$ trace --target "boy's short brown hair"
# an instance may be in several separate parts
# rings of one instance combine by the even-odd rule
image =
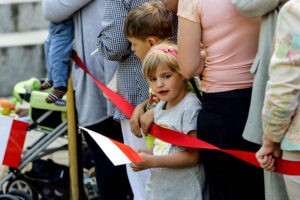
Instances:
[[[147,2],[138,6],[131,10],[125,20],[124,25],[123,32],[126,37],[133,37],[141,40],[145,40],[148,36],[149,37],[153,36],[159,39],[164,39],[173,37],[173,26],[172,19],[163,2],[159,1],[153,2]]]

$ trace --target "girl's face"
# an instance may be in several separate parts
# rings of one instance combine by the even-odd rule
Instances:
[[[171,71],[167,66],[162,65],[158,65],[156,68],[155,74],[149,79],[150,87],[151,87],[153,91],[160,100],[168,102],[167,103],[167,109],[171,108],[178,104],[184,97],[186,94],[186,90],[185,81],[184,77],[180,74],[176,72]]]

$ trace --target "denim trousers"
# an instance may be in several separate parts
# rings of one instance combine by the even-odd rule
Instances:
[[[50,22],[48,28],[49,34],[45,41],[44,47],[46,59],[47,72],[47,76],[48,80],[54,81],[54,87],[67,87],[69,71],[68,69],[70,56],[73,44],[74,32],[74,28],[73,24],[72,19],[71,19],[58,23],[54,23]]]

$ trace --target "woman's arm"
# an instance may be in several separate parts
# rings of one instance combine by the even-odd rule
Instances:
[[[181,73],[185,78],[189,79],[197,75],[201,74],[202,71],[204,67],[204,66],[200,64],[202,63],[200,54],[201,50],[201,27],[199,23],[191,21],[185,18],[179,16],[178,25],[178,61]]]
[[[60,22],[69,18],[74,13],[78,10],[92,1],[93,0],[42,0],[42,3],[43,15],[46,20],[53,22]]]
[[[262,167],[268,170],[274,170],[274,157],[280,157],[279,144],[283,138],[286,132],[291,125],[291,121],[294,116],[299,104],[300,90],[300,27],[294,24],[299,24],[300,10],[300,3],[289,2],[284,6],[280,12],[275,34],[276,36],[275,45],[275,49],[271,60],[269,72],[270,76],[270,79],[267,84],[264,104],[262,118],[264,134],[263,139],[263,144],[261,148],[257,153],[256,156]]]
[[[275,45],[275,49],[271,60],[269,72],[270,78],[267,84],[262,118],[264,134],[266,137],[275,142],[280,143],[290,125],[292,119],[295,113],[299,103],[300,91],[300,27],[298,27],[300,15],[300,4],[288,2],[280,12],[277,26],[275,34],[276,36]]]

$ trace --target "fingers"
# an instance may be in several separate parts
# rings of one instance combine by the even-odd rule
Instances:
[[[282,151],[281,152],[280,147],[277,147],[279,148],[275,150],[273,154],[274,156],[274,157],[278,158],[281,157]]]
[[[136,137],[141,138],[142,136],[141,132],[140,131],[139,117],[133,115],[131,119],[130,120],[130,127],[131,131]]]
[[[139,171],[137,167],[134,163],[131,163],[130,166],[134,172],[138,172]]]
[[[201,50],[200,55],[202,59],[206,59],[207,55],[205,50]]]
[[[275,158],[271,155],[264,155],[266,156],[259,157],[258,160],[262,168],[269,171],[274,171],[275,169]]]
[[[151,123],[149,127],[149,124],[145,123],[147,124],[140,125],[142,126],[142,131],[146,137],[148,135],[150,127],[151,127],[152,123]]]
[[[136,164],[135,163],[131,163],[130,166],[134,172],[138,172],[144,170],[144,169],[140,167]]]
[[[144,132],[142,129],[142,134],[143,132],[144,136],[148,136],[149,132],[148,134],[148,131]]]
[[[201,42],[200,44],[200,48],[201,50],[205,48],[204,44]]]
[[[142,149],[138,148],[135,150],[137,153],[141,153],[142,151]]]
[[[150,109],[152,110],[148,110],[145,114],[144,113],[141,117],[140,121],[142,130],[144,134],[148,134],[149,132],[149,130],[153,123],[154,119],[154,109]]]
[[[141,138],[142,138],[142,134],[140,130],[140,119],[142,114],[144,114],[144,108],[147,102],[146,101],[142,103],[137,106],[134,111],[130,120],[130,127],[131,131],[136,137]]]

